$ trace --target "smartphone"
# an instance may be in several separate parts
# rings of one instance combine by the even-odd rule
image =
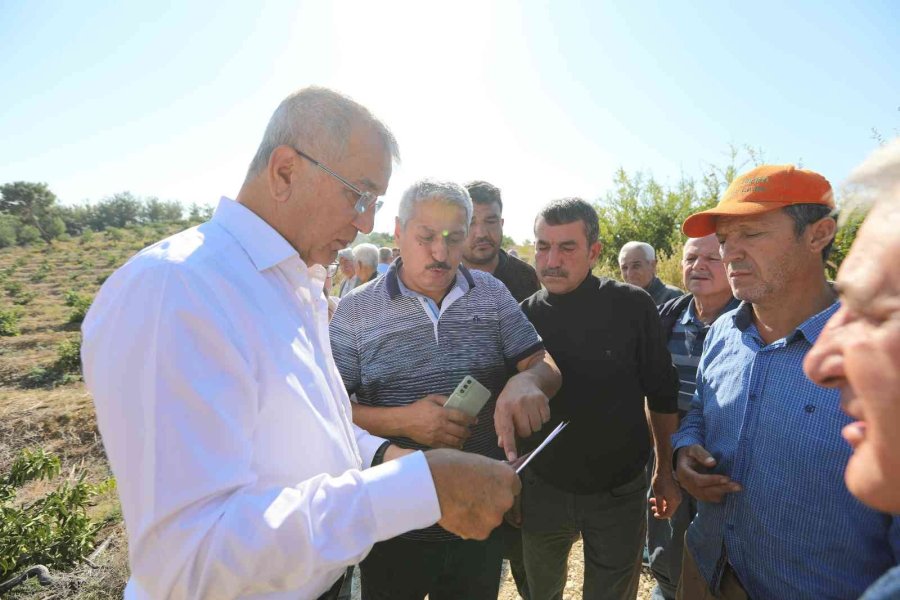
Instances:
[[[475,417],[485,405],[491,396],[491,392],[472,377],[467,375],[462,380],[448,399],[444,406],[448,408],[454,408],[460,410],[469,415]]]

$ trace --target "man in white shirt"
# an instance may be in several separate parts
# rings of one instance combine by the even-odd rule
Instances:
[[[100,431],[117,482],[129,538],[131,577],[125,591],[126,599],[163,598],[333,598],[346,567],[361,561],[375,542],[437,522],[462,537],[484,539],[499,522],[521,486],[512,468],[502,462],[449,450],[411,453],[353,426],[349,400],[331,355],[323,285],[327,266],[359,231],[369,232],[398,154],[393,134],[363,107],[333,91],[309,87],[286,98],[273,115],[236,201],[222,198],[212,220],[146,248],[106,281],[84,321],[82,355],[85,380],[94,397]]]

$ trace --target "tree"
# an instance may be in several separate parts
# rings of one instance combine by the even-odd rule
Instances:
[[[96,205],[93,216],[92,228],[96,230],[104,230],[109,227],[124,228],[138,223],[143,208],[141,201],[128,191],[115,194],[102,200]]]
[[[180,221],[183,217],[183,208],[180,202],[176,201],[160,201],[158,198],[152,197],[144,200],[144,204],[141,213],[141,221],[145,224],[171,222]]]
[[[48,242],[53,240],[65,231],[65,225],[60,218],[58,210],[57,198],[45,183],[38,183],[19,181],[0,186],[0,213],[11,215],[18,218],[24,227],[30,227],[36,229],[41,238]]]

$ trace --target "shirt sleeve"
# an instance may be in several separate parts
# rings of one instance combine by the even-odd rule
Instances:
[[[666,344],[666,337],[662,328],[657,310],[648,294],[636,295],[632,301],[641,303],[643,334],[640,341],[639,356],[639,376],[650,410],[657,413],[671,414],[677,412],[677,400],[679,385],[677,370],[674,366]]]
[[[326,590],[346,566],[361,561],[375,542],[434,523],[441,514],[425,457],[419,452],[366,471],[351,469],[333,477],[325,472],[287,487],[260,480],[254,467],[253,437],[261,405],[254,353],[235,335],[228,314],[216,302],[217,295],[183,268],[167,265],[108,280],[85,321],[82,354],[85,381],[94,398],[101,433],[116,479],[129,534],[131,577],[129,584],[142,597],[183,599],[252,596],[301,589],[315,596]],[[315,448],[310,455],[297,460],[313,460]]]
[[[347,297],[340,302],[329,324],[330,340],[333,358],[349,395],[356,393],[361,383],[361,377],[360,354],[353,324],[359,320],[355,318],[355,297]]]
[[[528,357],[543,348],[543,342],[532,324],[506,287],[498,281],[494,280],[497,289],[491,291],[497,297],[500,334],[504,357],[509,369],[514,370],[518,362]]]

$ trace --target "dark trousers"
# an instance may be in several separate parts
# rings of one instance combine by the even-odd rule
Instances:
[[[558,489],[526,470],[523,477],[522,505],[523,513],[523,548],[526,571],[532,600],[561,600],[567,577],[567,562],[571,546],[581,535],[584,549],[584,573],[583,596],[584,600],[614,600],[635,599],[637,592],[646,524],[645,518],[647,482],[644,470],[631,481],[606,492],[591,494],[573,494]]]
[[[503,558],[509,561],[510,568],[519,596],[524,600],[530,600],[530,595],[526,575],[523,556],[522,537],[521,529],[512,526],[504,521],[498,528],[496,532],[499,536],[501,540],[503,549]]]
[[[376,544],[361,565],[362,600],[423,600],[427,594],[431,600],[496,600],[499,590],[503,548],[502,541],[496,531],[486,541],[462,540],[439,542],[411,540],[399,537]]]

